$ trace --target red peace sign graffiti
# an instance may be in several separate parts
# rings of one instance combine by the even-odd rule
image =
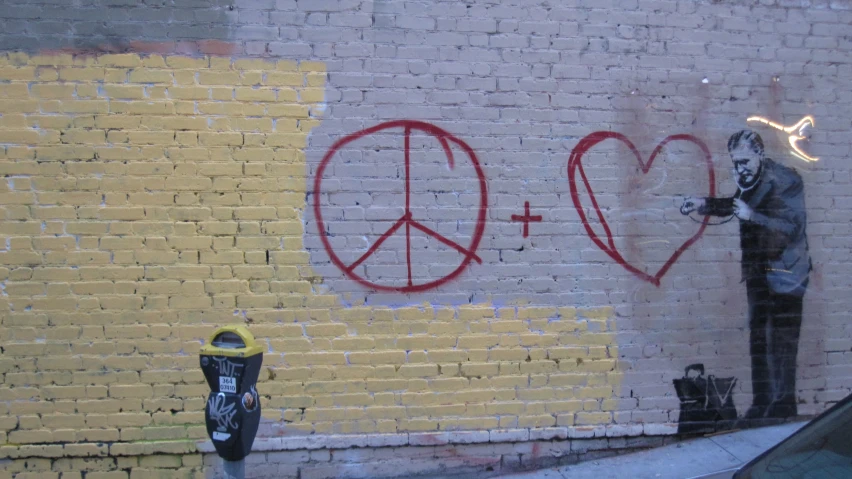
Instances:
[[[395,291],[405,293],[420,292],[435,288],[459,276],[471,261],[482,262],[476,253],[485,228],[487,204],[487,187],[484,173],[474,151],[468,144],[441,128],[426,122],[411,120],[397,120],[383,123],[348,135],[335,142],[326,153],[318,167],[314,181],[314,210],[321,241],[332,262],[336,266],[349,278],[366,287],[381,291]],[[344,264],[331,246],[322,216],[320,201],[321,197],[323,175],[332,158],[341,148],[362,137],[393,128],[404,128],[405,210],[403,215],[387,230],[378,239],[368,250],[355,261],[348,265]],[[479,184],[479,206],[475,229],[469,245],[465,247],[426,226],[414,218],[410,205],[411,188],[410,149],[410,138],[412,131],[420,131],[436,138],[446,154],[449,167],[453,169],[456,163],[449,143],[457,145],[468,157],[475,170]],[[458,267],[446,276],[421,284],[414,284],[412,277],[411,248],[411,228],[414,228],[462,254],[462,260]],[[405,227],[406,241],[407,285],[400,287],[378,284],[357,275],[354,270],[371,256],[383,243],[403,226]]]

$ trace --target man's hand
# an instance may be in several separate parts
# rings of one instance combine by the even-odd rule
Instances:
[[[754,212],[752,208],[744,201],[738,198],[734,199],[733,206],[733,211],[735,216],[744,221],[750,221],[752,217]]]
[[[680,209],[680,211],[683,215],[687,215],[695,211],[704,207],[706,202],[704,198],[686,197]]]

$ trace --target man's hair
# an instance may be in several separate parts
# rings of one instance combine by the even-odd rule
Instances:
[[[753,151],[762,157],[764,154],[764,144],[760,135],[751,130],[745,129],[734,134],[728,139],[727,147],[729,152],[737,148],[742,144],[746,145]]]

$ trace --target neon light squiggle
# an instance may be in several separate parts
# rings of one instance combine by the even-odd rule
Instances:
[[[791,153],[795,156],[805,161],[812,162],[818,161],[819,158],[809,156],[800,149],[797,143],[801,140],[805,140],[804,129],[808,126],[815,127],[815,119],[811,116],[807,116],[803,118],[798,122],[792,126],[787,127],[783,125],[776,123],[762,117],[754,116],[747,118],[747,122],[757,121],[789,134],[788,140],[792,149]]]

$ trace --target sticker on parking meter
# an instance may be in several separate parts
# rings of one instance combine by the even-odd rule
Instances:
[[[236,379],[231,377],[220,377],[220,389],[219,387],[220,392],[235,393],[237,392],[236,387]]]

